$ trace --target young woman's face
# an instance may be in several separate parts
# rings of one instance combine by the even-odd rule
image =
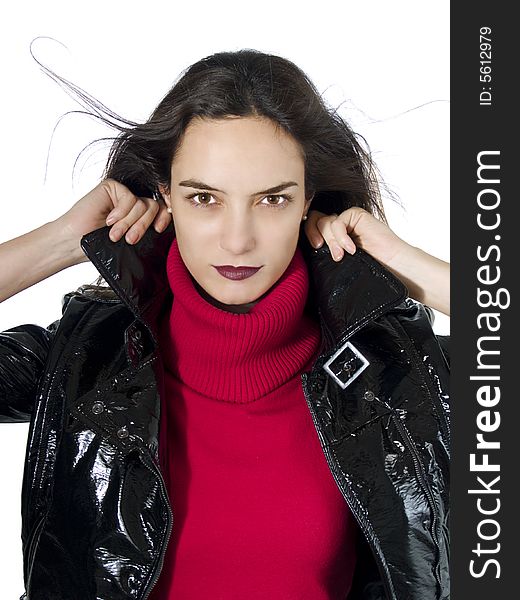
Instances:
[[[247,117],[215,120],[193,119],[186,130],[171,167],[171,189],[162,191],[165,201],[171,208],[178,246],[183,260],[194,279],[207,294],[221,303],[231,305],[247,304],[256,301],[274,285],[284,272],[292,259],[296,249],[302,217],[307,212],[310,200],[306,204],[304,196],[304,162],[299,148],[294,139],[283,131],[276,131],[272,122],[264,118]],[[229,279],[216,269],[223,266],[243,267],[260,267],[254,274],[244,279]]]

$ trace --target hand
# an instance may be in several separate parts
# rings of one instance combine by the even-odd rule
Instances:
[[[337,261],[342,260],[345,250],[351,254],[355,253],[356,247],[360,247],[380,262],[389,268],[396,261],[399,254],[410,250],[410,245],[400,238],[384,223],[365,210],[359,207],[352,207],[339,214],[328,215],[311,209],[304,226],[305,232],[312,246],[318,248],[326,241],[333,257]]]
[[[311,244],[317,249],[326,241],[336,262],[342,259],[344,250],[352,254],[356,252],[356,246],[360,247],[385,266],[405,284],[411,297],[449,316],[450,312],[450,265],[399,238],[387,225],[360,207],[352,207],[337,215],[326,215],[318,211],[311,210],[304,226],[305,232]]]
[[[157,201],[151,198],[137,197],[124,185],[112,179],[105,179],[76,203],[63,215],[57,220],[66,236],[73,239],[77,248],[77,262],[85,262],[89,260],[80,248],[79,244],[82,236],[94,230],[107,225],[111,226],[110,239],[117,242],[126,232],[126,242],[133,245],[142,238],[145,232],[152,224],[158,232],[164,231],[171,221],[171,216],[167,211],[163,200]],[[111,216],[112,220],[106,219]]]

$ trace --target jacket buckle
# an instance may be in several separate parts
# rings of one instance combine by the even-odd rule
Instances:
[[[362,354],[350,341],[345,342],[323,366],[325,370],[336,382],[343,390],[362,373],[370,363]]]

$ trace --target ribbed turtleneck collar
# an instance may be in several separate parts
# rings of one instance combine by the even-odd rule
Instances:
[[[245,313],[235,313],[218,308],[206,300],[197,290],[179,251],[177,240],[173,239],[166,261],[167,276],[173,295],[171,311],[164,323],[163,340],[165,365],[170,374],[197,392],[216,400],[241,403],[254,401],[271,392],[310,366],[310,361],[314,358],[320,344],[320,327],[304,312],[309,286],[307,267],[301,251],[298,247],[286,270],[270,291]]]

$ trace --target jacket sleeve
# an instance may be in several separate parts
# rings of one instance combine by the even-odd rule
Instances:
[[[438,341],[443,353],[447,363],[449,369],[450,367],[450,335],[436,335]]]
[[[39,381],[44,369],[49,351],[60,320],[58,319],[45,328],[34,324],[23,324],[0,332],[0,422],[25,422],[30,420]]]
[[[435,334],[438,342],[440,346],[446,361],[448,368],[450,368],[450,335],[445,335]],[[432,308],[426,305],[423,305],[425,309],[432,327],[435,319],[435,314]]]

